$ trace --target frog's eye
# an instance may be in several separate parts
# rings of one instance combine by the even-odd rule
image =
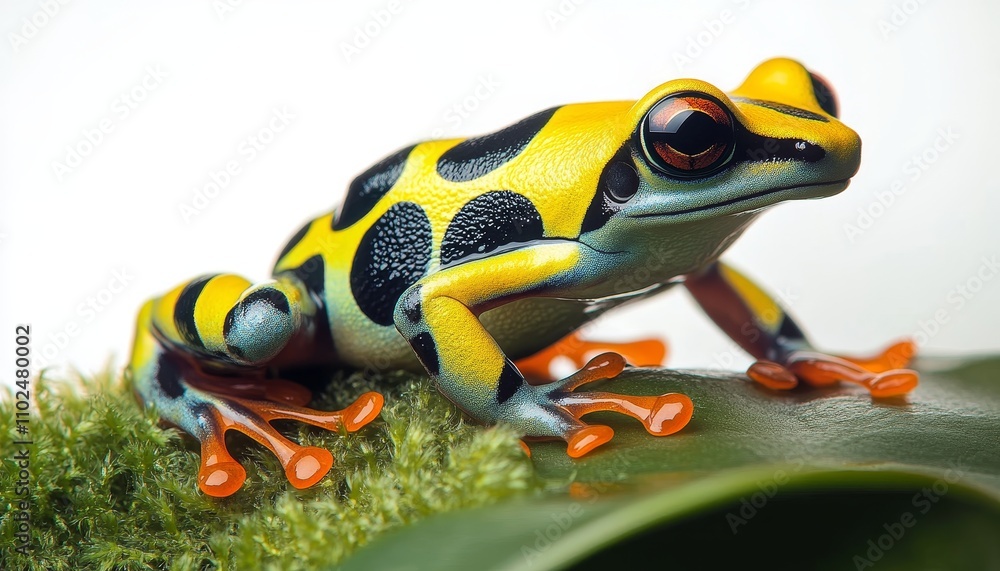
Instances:
[[[663,99],[648,112],[641,125],[641,146],[648,162],[659,170],[671,176],[686,177],[702,176],[716,170],[728,162],[733,153],[735,136],[732,116],[725,107],[709,96],[695,93],[679,93]]]

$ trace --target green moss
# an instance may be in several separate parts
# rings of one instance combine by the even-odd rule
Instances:
[[[75,386],[41,379],[31,387],[37,407],[32,409],[32,566],[38,569],[313,569],[341,563],[345,569],[473,569],[500,568],[563,569],[572,564],[607,566],[608,560],[638,566],[655,552],[691,554],[679,567],[731,566],[752,551],[790,558],[793,568],[823,568],[848,565],[905,512],[919,513],[919,524],[877,563],[879,569],[911,569],[916,565],[975,569],[1000,568],[995,539],[1000,526],[1000,357],[981,359],[922,359],[920,387],[904,399],[873,400],[864,389],[850,385],[771,392],[736,376],[648,369],[628,369],[613,381],[615,392],[651,395],[682,391],[696,403],[695,417],[684,431],[668,438],[650,438],[640,424],[627,417],[597,413],[589,420],[614,427],[615,442],[584,458],[569,460],[562,442],[533,443],[529,462],[510,430],[472,426],[422,378],[397,373],[379,378],[337,377],[316,405],[338,409],[365,390],[380,390],[388,399],[381,418],[358,433],[340,436],[289,422],[280,427],[296,440],[330,448],[338,462],[330,476],[308,491],[290,489],[275,458],[254,443],[235,434],[231,446],[248,470],[247,485],[230,499],[211,499],[197,491],[197,443],[175,430],[158,429],[155,412],[141,410],[121,382],[107,374]],[[6,398],[0,420],[0,570],[28,568],[14,553],[16,463],[10,398]],[[772,481],[775,496],[735,533],[729,514],[744,514],[747,498],[762,497]],[[948,486],[930,512],[921,511],[913,496],[944,485]],[[788,521],[805,522],[801,539],[789,536]]]
[[[120,379],[108,374],[67,384],[42,378],[32,382],[31,451],[31,555],[27,559],[14,552],[16,523],[13,518],[18,467],[13,459],[14,419],[10,411],[0,416],[0,450],[7,451],[0,465],[0,569],[309,569],[339,561],[380,534],[437,513],[492,503],[505,498],[533,493],[541,487],[513,432],[502,427],[485,430],[465,423],[458,411],[432,388],[427,379],[401,373],[367,379],[359,375],[334,379],[330,390],[319,398],[319,408],[340,408],[364,390],[377,390],[388,397],[381,418],[355,434],[332,434],[291,423],[279,425],[293,440],[329,448],[338,461],[329,475],[312,489],[297,492],[287,483],[277,459],[239,434],[230,440],[235,455],[244,463],[248,477],[244,488],[228,499],[212,499],[197,490],[198,444],[175,429],[159,428],[155,412],[142,410]],[[11,411],[12,398],[3,394],[4,409]]]

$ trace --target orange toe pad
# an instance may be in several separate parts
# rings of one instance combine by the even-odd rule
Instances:
[[[590,425],[582,428],[575,432],[568,441],[567,454],[573,458],[580,458],[596,448],[612,439],[614,435],[614,431],[610,427],[601,425]]]

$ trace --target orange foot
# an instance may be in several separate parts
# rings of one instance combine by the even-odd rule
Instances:
[[[901,341],[889,347],[879,355],[869,358],[859,358],[827,355],[809,351],[796,351],[791,353],[784,364],[760,359],[748,369],[747,374],[751,379],[771,389],[785,390],[794,388],[800,380],[814,386],[827,386],[842,381],[861,385],[870,391],[872,397],[881,398],[900,396],[911,391],[917,386],[919,376],[914,370],[904,369],[915,354],[916,345],[910,341]]]
[[[547,394],[552,403],[568,412],[579,423],[566,434],[568,455],[576,459],[610,440],[615,434],[610,427],[602,425],[588,425],[579,420],[583,415],[599,411],[610,411],[628,415],[639,420],[650,434],[660,436],[672,434],[682,429],[691,419],[693,412],[693,403],[686,395],[675,393],[670,393],[657,396],[635,396],[593,391],[573,392],[577,388],[587,383],[616,377],[626,367],[625,358],[615,353],[603,353],[593,358],[580,371],[565,379],[540,387],[543,394]]]
[[[279,419],[294,420],[336,432],[342,427],[352,433],[377,418],[385,401],[379,393],[367,392],[345,409],[338,411],[319,411],[301,406],[309,400],[309,390],[294,383],[278,380],[229,380],[217,383],[221,378],[212,377],[211,381],[186,379],[191,387],[183,398],[200,401],[191,411],[198,416],[201,433],[195,436],[201,441],[201,465],[199,473],[199,487],[209,496],[222,497],[232,495],[243,485],[246,475],[244,468],[230,454],[225,443],[225,432],[232,429],[243,433],[267,448],[278,458],[290,483],[299,490],[311,486],[324,477],[333,466],[333,458],[329,451],[319,447],[301,446],[287,439],[270,425],[270,421]],[[240,397],[236,394],[248,395],[253,398]]]
[[[582,339],[578,333],[574,332],[546,348],[531,356],[517,361],[516,366],[527,379],[545,382],[556,380],[550,369],[553,361],[560,357],[569,358],[577,369],[584,366],[588,359],[598,354],[610,351],[620,354],[628,363],[638,366],[663,366],[667,352],[667,344],[660,339],[645,339],[627,342],[591,341]]]

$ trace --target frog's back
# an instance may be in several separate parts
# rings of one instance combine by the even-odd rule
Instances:
[[[293,272],[326,306],[337,351],[348,363],[365,366],[374,354],[387,361],[376,368],[397,367],[420,368],[412,352],[393,327],[393,311],[402,293],[424,276],[459,263],[544,238],[575,238],[579,235],[604,166],[630,135],[618,120],[634,102],[571,104],[539,112],[494,133],[467,139],[432,140],[402,148],[371,166],[352,181],[342,207],[307,224],[293,237],[278,258],[274,273]],[[558,303],[536,302],[537,310],[547,317],[577,315],[583,310]],[[515,307],[492,317],[497,329],[523,330],[512,322],[525,323]]]

